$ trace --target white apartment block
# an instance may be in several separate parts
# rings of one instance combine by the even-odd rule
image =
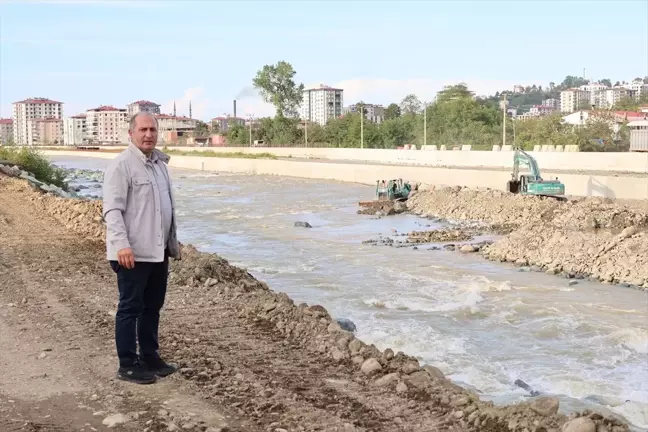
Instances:
[[[550,107],[554,109],[555,110],[559,110],[560,108],[560,99],[551,98],[549,99],[543,100],[541,105],[546,107]]]
[[[87,130],[87,124],[86,120],[87,116],[84,114],[69,117],[64,119],[63,132],[63,139],[64,145],[68,145],[71,146],[84,144],[84,139],[86,138]]]
[[[585,104],[589,105],[590,101],[590,92],[577,88],[571,88],[560,93],[560,112],[570,113],[575,111],[581,108]]]
[[[120,144],[128,142],[128,114],[126,109],[122,109],[111,106],[100,106],[100,107],[92,109],[86,111],[86,119],[87,137],[90,142],[94,144]]]
[[[153,114],[160,114],[160,105],[150,101],[144,100],[139,100],[127,105],[128,116],[130,117],[140,112],[145,112]]]
[[[13,103],[13,133],[14,143],[18,145],[34,145],[30,138],[32,127],[28,122],[33,119],[42,119],[46,118],[55,119],[61,119],[63,115],[63,103],[44,98],[32,98]]]
[[[629,84],[625,85],[625,89],[626,88],[631,91],[636,101],[640,98],[642,94],[644,94],[648,93],[648,84],[644,83],[643,84],[643,80],[635,80]]]
[[[5,119],[0,117],[0,146],[14,141],[13,124],[13,119],[9,118]]]
[[[300,116],[302,120],[307,120],[325,126],[329,120],[340,117],[343,110],[343,90],[332,88],[323,84],[316,88],[308,89],[304,90],[302,103],[300,107]]]
[[[163,114],[159,114],[154,116],[158,122],[158,130],[161,132],[171,131],[186,132],[192,131],[196,127],[197,121],[188,117],[182,116],[178,116]]]
[[[63,138],[63,121],[59,118],[51,118],[35,118],[27,120],[27,124],[28,134],[27,139],[28,145],[32,146],[37,145],[47,146],[48,145],[58,145],[62,144]]]
[[[367,120],[378,124],[383,122],[385,118],[385,109],[382,105],[368,104],[364,104],[365,118]],[[358,112],[360,108],[358,105],[354,104],[344,108],[343,111],[344,114]]]

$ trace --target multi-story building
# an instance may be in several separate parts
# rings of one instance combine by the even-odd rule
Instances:
[[[629,98],[633,98],[633,91],[625,87],[621,86],[614,86],[616,87],[609,88],[601,92],[601,96],[599,98],[599,103],[595,105],[601,108],[608,109],[612,108],[619,103],[622,99]]]
[[[212,124],[217,126],[219,133],[223,133],[227,132],[230,126],[234,124],[246,125],[246,120],[242,118],[226,116],[221,116],[212,119],[211,122]]]
[[[140,112],[145,112],[153,114],[160,114],[160,105],[150,101],[144,100],[139,100],[127,105],[127,111],[129,117],[134,115]]]
[[[542,106],[549,107],[553,108],[555,110],[559,110],[560,108],[560,99],[551,98],[542,101]]]
[[[648,83],[644,83],[643,80],[638,80],[638,79],[633,81],[629,84],[625,85],[625,87],[632,92],[632,96],[637,100],[644,94],[648,93]]]
[[[575,111],[581,108],[585,105],[590,105],[590,92],[577,88],[571,88],[560,93],[560,112],[570,113]]]
[[[13,119],[9,118],[5,119],[0,117],[0,146],[14,141],[13,124]]]
[[[385,118],[385,109],[382,105],[368,104],[364,104],[365,118],[369,121],[376,123],[382,123]],[[343,114],[358,112],[360,108],[357,104],[353,104],[343,109]]]
[[[87,129],[86,114],[79,114],[81,115],[72,116],[64,119],[63,141],[65,145],[80,145],[84,144],[84,139],[86,139]]]
[[[126,109],[117,108],[112,106],[101,106],[86,111],[86,128],[88,141],[93,144],[101,144],[114,145],[128,142],[128,114]]]
[[[27,139],[28,145],[40,145],[44,146],[51,145],[60,145],[63,141],[63,120],[59,118],[35,118],[27,120],[28,134]]]
[[[18,145],[34,145],[29,139],[30,131],[29,120],[41,118],[56,119],[61,119],[63,115],[63,103],[44,98],[32,98],[13,103],[13,131],[14,143]]]
[[[163,114],[159,114],[154,116],[158,122],[159,140],[164,143],[166,142],[177,143],[179,137],[187,137],[196,129],[197,121],[189,117]]]
[[[329,87],[323,84],[316,88],[308,89],[304,90],[302,103],[300,107],[300,115],[301,119],[316,123],[325,126],[329,120],[342,116],[343,98],[343,90]]]

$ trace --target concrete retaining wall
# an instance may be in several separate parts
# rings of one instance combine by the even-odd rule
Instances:
[[[350,163],[252,159],[239,159],[173,155],[169,166],[187,169],[255,174],[266,174],[317,179],[326,179],[371,185],[375,185],[375,180],[398,178],[434,185],[480,187],[504,190],[510,175],[507,171],[495,171],[484,169],[460,169]],[[566,184],[567,194],[577,196],[599,196],[622,199],[648,199],[648,181],[647,177],[603,175],[569,174],[552,175],[551,171],[545,171],[545,178],[559,177],[562,182]],[[76,151],[45,151],[49,155],[113,158],[117,153],[82,152]]]
[[[241,152],[254,154],[271,153],[279,157],[353,161],[388,164],[424,165],[426,166],[480,168],[486,167],[501,168],[512,168],[513,153],[509,151],[434,151],[410,150],[327,148],[286,148],[212,147],[166,147],[183,151]],[[554,170],[577,172],[589,171],[602,172],[648,173],[648,153],[631,153],[627,152],[611,153],[569,152],[542,152],[529,152],[537,161],[542,172]],[[120,147],[105,147],[114,149]]]

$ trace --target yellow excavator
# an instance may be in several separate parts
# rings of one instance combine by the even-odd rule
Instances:
[[[565,192],[565,185],[556,178],[555,180],[544,180],[541,176],[537,161],[530,155],[517,146],[514,151],[514,160],[512,178],[507,184],[507,191],[513,193],[527,195],[544,196],[558,198],[564,198]],[[528,166],[529,174],[519,175],[520,164]]]

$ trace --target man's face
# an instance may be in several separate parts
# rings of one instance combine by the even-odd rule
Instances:
[[[155,119],[150,115],[138,115],[135,120],[135,124],[133,130],[129,130],[129,134],[133,143],[145,154],[150,154],[155,148],[158,137],[157,124]]]

